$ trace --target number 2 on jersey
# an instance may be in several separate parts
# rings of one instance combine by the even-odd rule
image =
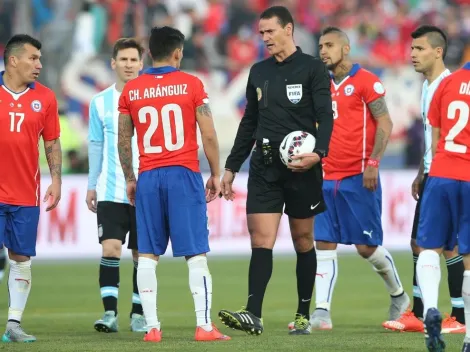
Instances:
[[[454,101],[450,104],[449,104],[447,117],[452,120],[456,118],[458,112],[459,112],[458,119],[454,126],[449,130],[449,132],[445,138],[445,144],[444,149],[451,152],[459,153],[464,154],[467,150],[467,146],[460,144],[455,143],[454,140],[463,129],[467,126],[469,119],[470,112],[470,108],[468,104],[463,101]]]
[[[151,139],[155,133],[159,125],[159,116],[161,118],[165,148],[169,151],[175,151],[181,149],[184,144],[184,129],[182,112],[181,107],[177,104],[167,104],[162,107],[160,113],[154,106],[146,106],[141,108],[138,112],[138,118],[140,123],[147,123],[147,117],[150,117],[150,123],[143,137],[144,152],[148,154],[162,153],[162,146],[156,145],[151,145]],[[174,144],[173,141],[170,119],[170,115],[172,115],[174,120],[176,142]]]
[[[9,112],[10,118],[10,132],[20,132],[21,130],[21,126],[24,120],[25,115],[22,113]]]

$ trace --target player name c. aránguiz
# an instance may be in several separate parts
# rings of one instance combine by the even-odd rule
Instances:
[[[187,88],[188,84],[166,85],[160,85],[160,84],[155,87],[151,87],[143,89],[143,95],[141,89],[133,89],[129,90],[129,100],[131,101],[143,99],[163,97],[169,96],[188,95]]]

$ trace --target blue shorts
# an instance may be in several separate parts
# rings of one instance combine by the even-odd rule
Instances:
[[[207,206],[205,198],[205,189],[201,174],[180,166],[172,166],[146,171],[140,174],[137,182],[136,201],[136,209],[138,248],[139,253],[146,254],[163,255],[166,251],[170,239],[174,257],[191,256],[209,252],[209,235],[207,213]]]
[[[36,244],[38,228],[40,210],[39,206],[25,206],[9,205],[0,203],[0,247],[6,246],[9,249],[16,254],[31,257],[36,256]]]
[[[363,187],[363,175],[360,174],[337,181],[323,180],[323,194],[326,205],[326,211],[316,216],[315,219],[314,230],[315,240],[320,241],[333,243],[377,246],[382,244],[383,238],[383,233],[381,220],[382,208],[382,194],[380,180],[380,176],[377,190],[372,192]]]
[[[460,254],[470,254],[470,182],[460,181],[446,178],[434,177],[430,176],[427,182],[421,205],[421,212],[417,236],[417,244],[424,249],[431,249],[444,248],[447,250],[453,250],[458,243]]]

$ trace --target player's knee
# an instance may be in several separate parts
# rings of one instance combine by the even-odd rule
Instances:
[[[337,249],[337,245],[336,243],[321,241],[317,241],[316,244],[316,249],[319,250],[335,250]]]
[[[294,247],[297,253],[298,252],[306,252],[313,248],[314,247],[313,234],[311,233],[304,233],[302,234],[292,234],[292,238]]]
[[[469,270],[470,272],[470,254],[465,254],[464,253],[463,258],[464,267],[466,271]]]
[[[453,250],[445,250],[444,252],[444,256],[446,260],[449,259],[455,258],[455,257],[459,256],[458,249],[458,248],[456,245]]]
[[[410,241],[410,246],[414,255],[419,255],[422,249],[417,245],[417,243],[416,239],[412,238]]]
[[[365,259],[367,259],[373,255],[377,248],[377,246],[358,245],[356,245],[356,248],[359,255]]]
[[[28,256],[21,255],[14,252],[10,249],[8,253],[9,255],[9,259],[19,263],[23,262],[27,262],[30,261],[30,257]]]
[[[104,257],[109,257],[120,258],[121,254],[122,242],[118,240],[106,240],[102,242],[102,252]]]

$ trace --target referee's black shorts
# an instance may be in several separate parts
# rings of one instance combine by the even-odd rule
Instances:
[[[136,214],[135,207],[128,204],[112,202],[110,201],[100,201],[97,205],[97,214],[98,238],[100,245],[104,240],[113,239],[120,240],[124,245],[126,242],[126,236],[129,232],[128,245],[128,249],[137,250],[137,237]]]
[[[323,180],[321,163],[316,164],[313,168],[305,172],[299,173],[293,172],[284,165],[280,159],[278,149],[273,147],[273,163],[265,166],[261,147],[257,146],[252,153],[250,163],[247,193],[247,201],[246,208],[247,214],[262,213],[284,213],[293,218],[300,219],[305,219],[316,215],[322,212],[326,209],[322,193],[322,186]]]
[[[421,187],[419,191],[419,196],[418,200],[416,204],[415,212],[412,229],[411,237],[412,239],[416,239],[417,237],[417,233],[419,225],[420,210],[423,194],[425,187],[426,182],[428,178],[428,173],[424,174],[423,183],[422,181]]]

